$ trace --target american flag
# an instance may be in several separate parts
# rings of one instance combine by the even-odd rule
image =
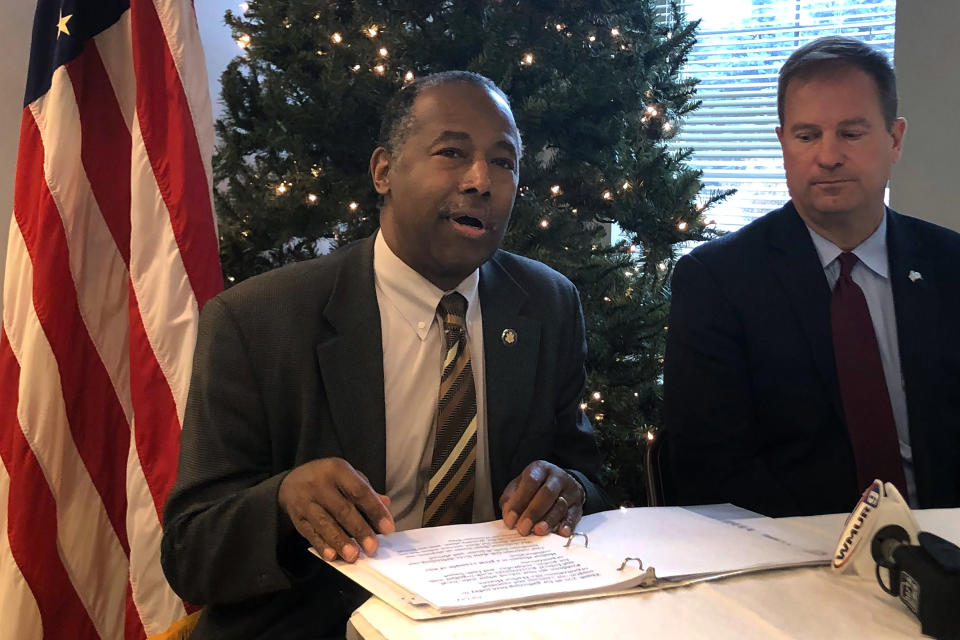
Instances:
[[[211,195],[212,117],[203,55],[192,0],[38,0],[24,107],[22,116],[13,213],[6,259],[0,364],[0,638],[145,638],[185,615],[185,605],[167,585],[160,566],[161,508],[175,477],[179,439],[200,307],[222,287]]]

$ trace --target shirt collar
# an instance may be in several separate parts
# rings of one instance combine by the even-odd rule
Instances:
[[[887,252],[886,227],[887,219],[886,207],[878,228],[866,239],[852,251],[864,265],[883,278],[888,278],[889,262]],[[832,242],[820,235],[807,225],[808,231],[815,246],[822,265],[825,269],[836,260],[843,251]]]
[[[468,327],[478,319],[480,311],[478,302],[479,269],[476,269],[451,291],[443,291],[399,258],[387,244],[382,233],[378,231],[374,247],[374,275],[376,285],[420,338],[424,340],[435,318],[439,302],[445,294],[454,291],[461,293],[468,302],[466,322]]]

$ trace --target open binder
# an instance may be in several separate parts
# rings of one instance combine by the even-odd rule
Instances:
[[[406,616],[419,620],[508,608],[667,589],[752,572],[793,567],[829,565],[831,540],[800,543],[784,540],[747,525],[717,521],[680,508],[618,509],[585,517],[569,540],[555,535],[522,537],[504,527],[502,521],[414,530],[382,536],[376,557],[362,557],[354,564],[337,561],[328,563]]]

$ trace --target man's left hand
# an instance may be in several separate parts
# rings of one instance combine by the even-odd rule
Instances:
[[[499,502],[505,525],[509,528],[515,528],[523,536],[532,532],[541,536],[553,531],[563,536],[570,536],[583,514],[584,492],[582,487],[569,473],[553,464],[542,460],[538,460],[529,464],[520,475],[509,483],[500,498]]]

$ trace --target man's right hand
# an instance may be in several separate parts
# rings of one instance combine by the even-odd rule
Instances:
[[[278,505],[288,516],[296,529],[326,560],[334,560],[338,555],[351,564],[359,557],[358,541],[367,555],[374,555],[378,546],[376,533],[389,534],[395,530],[395,523],[387,508],[390,498],[376,494],[366,477],[341,458],[324,458],[310,461],[292,470],[282,481],[278,493]],[[373,530],[368,522],[376,524],[377,532]]]

